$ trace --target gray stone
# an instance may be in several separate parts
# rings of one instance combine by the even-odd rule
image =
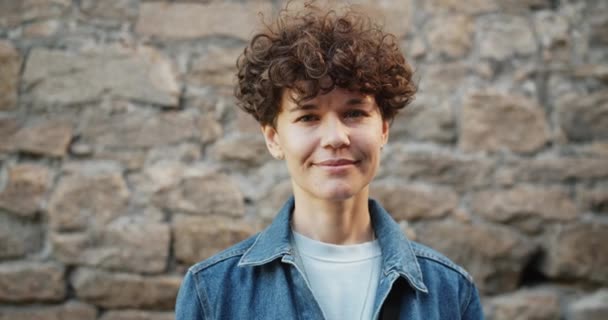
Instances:
[[[493,294],[512,291],[516,288],[522,272],[527,262],[535,251],[535,247],[530,240],[507,228],[484,224],[466,224],[450,221],[442,221],[438,222],[426,223],[415,226],[417,240],[434,248],[445,254],[451,259],[471,273],[480,291],[485,294]]]
[[[608,176],[608,166],[606,166],[606,160],[595,156],[560,157],[546,156],[532,159],[509,159],[501,169],[497,171],[496,176],[509,176],[513,181],[517,181],[538,183],[545,182],[549,183],[556,182],[562,182],[575,180],[600,179]]]
[[[57,121],[51,120],[49,121],[39,122],[27,125],[19,130],[13,137],[13,148],[19,151],[33,154],[53,156],[54,157],[62,157],[66,155],[69,144],[72,138],[72,133],[73,129],[71,124],[65,121]]]
[[[438,100],[442,101],[447,99],[466,87],[471,67],[461,62],[454,62],[452,63],[446,63],[434,64],[426,66],[422,66],[416,72],[420,74],[419,95],[424,95],[424,102],[433,103]]]
[[[70,53],[57,50],[35,49],[30,53],[23,77],[23,81],[27,88],[32,99],[38,104],[77,104],[97,100],[103,95],[108,95],[162,105],[174,106],[178,104],[179,89],[170,61],[156,50],[149,47],[140,46],[135,48],[104,47],[91,49],[77,53]]]
[[[140,6],[139,17],[135,29],[138,34],[171,39],[191,39],[215,35],[220,36],[228,36],[245,39],[252,35],[252,26],[259,25],[258,12],[262,12],[266,15],[272,12],[272,7],[270,1],[249,1],[244,3],[228,2],[212,2],[208,4],[191,3],[143,2]]]
[[[14,151],[14,141],[13,137],[15,133],[19,130],[20,126],[20,121],[16,117],[12,116],[0,116],[0,156],[4,153],[10,153]]]
[[[597,186],[595,187],[578,187],[576,191],[577,197],[580,204],[583,210],[590,211],[598,213],[608,214],[608,187],[604,186]]]
[[[138,15],[139,0],[107,0],[103,1],[87,0],[83,0],[81,3],[81,11],[88,17],[117,20],[122,21],[133,19]]]
[[[585,142],[595,140],[608,140],[608,91],[605,90],[586,95],[570,95],[559,100],[556,109],[560,125],[569,140],[575,142]]]
[[[437,16],[430,21],[428,27],[428,39],[431,49],[435,52],[451,58],[457,58],[465,56],[471,48],[472,44],[472,39],[474,28],[473,22],[470,17],[463,15],[452,15],[450,16]]]
[[[239,55],[243,52],[243,48],[211,48],[207,53],[193,61],[192,66],[188,74],[188,84],[198,86],[212,85],[213,86],[233,86],[236,80],[236,62]]]
[[[216,173],[199,176],[185,177],[178,183],[162,189],[155,195],[154,202],[157,206],[178,212],[182,212],[197,215],[213,215],[240,216],[244,214],[244,202],[243,197],[239,189],[231,179],[225,175]]]
[[[175,276],[143,276],[134,274],[118,273],[111,273],[99,270],[84,268],[79,268],[72,275],[70,281],[75,290],[76,296],[82,300],[100,307],[113,309],[122,308],[144,308],[156,310],[169,310],[174,307],[177,294],[181,281],[181,277]]]
[[[169,226],[163,223],[140,221],[125,218],[115,221],[96,233],[52,233],[50,238],[54,257],[67,264],[74,264],[128,272],[149,273],[159,273],[165,271],[169,253],[170,233]]]
[[[92,175],[76,174],[64,175],[60,180],[50,200],[49,207],[49,215],[51,227],[56,230],[83,230],[89,227],[98,228],[107,224],[125,212],[130,194],[122,175],[118,173],[101,173]]]
[[[40,250],[43,242],[43,230],[41,225],[0,212],[0,260],[10,258],[15,258],[22,257],[26,255]]]
[[[4,1],[0,2],[0,28],[14,27],[20,24],[20,23],[39,19],[58,17],[67,12],[71,4],[71,0],[25,0],[21,1]]]
[[[14,302],[57,301],[62,301],[66,295],[65,271],[63,266],[55,263],[19,262],[5,263],[0,265],[0,302]]]
[[[478,28],[480,31],[478,39],[479,49],[479,53],[482,58],[488,58],[498,60],[504,60],[515,55],[520,55],[524,56],[534,54],[537,49],[537,44],[529,22],[523,17],[513,15],[497,14],[483,17]]]
[[[27,25],[23,28],[23,38],[34,39],[38,39],[50,37],[56,35],[62,26],[62,22],[59,20],[48,20],[44,21],[35,22]]]
[[[71,300],[61,305],[45,306],[29,306],[18,308],[20,307],[8,307],[0,308],[0,320],[13,320],[17,319],[22,320],[93,320],[97,319],[97,312],[96,308],[90,305],[73,300]]]
[[[561,319],[560,298],[557,292],[547,289],[523,289],[518,291],[489,299],[490,311],[488,316],[488,320],[557,320]]]
[[[456,193],[445,187],[441,187],[418,184],[404,184],[391,180],[374,182],[370,189],[371,197],[379,201],[394,219],[410,221],[420,219],[429,219],[440,218],[453,211],[458,205],[459,199]]]
[[[455,12],[473,14],[478,14],[491,12],[499,9],[499,3],[495,0],[473,0],[465,2],[456,0],[427,0],[422,2],[422,8],[435,14],[450,12]]]
[[[0,70],[3,70],[0,74],[0,111],[15,109],[17,106],[18,87],[20,76],[21,58],[18,52],[9,41],[0,41]]]
[[[502,149],[523,153],[536,151],[545,145],[549,138],[549,129],[545,113],[539,105],[528,99],[521,96],[510,96],[499,94],[477,92],[470,95],[465,98],[461,115],[461,136],[459,140],[459,147],[466,151],[498,151]]]
[[[124,311],[109,311],[103,314],[100,320],[175,320],[174,313],[170,312],[154,312],[138,310],[126,310]]]
[[[221,139],[214,144],[209,152],[217,159],[221,161],[232,161],[249,166],[258,166],[273,159],[267,149],[265,141],[261,134],[256,135],[235,135]]]
[[[559,187],[541,187],[526,185],[519,185],[512,188],[504,190],[485,190],[474,193],[471,200],[471,207],[474,213],[479,214],[490,220],[503,223],[511,223],[521,228],[526,231],[533,232],[538,231],[546,222],[555,221],[571,221],[577,218],[579,214],[575,205],[568,193],[566,189]]]
[[[583,296],[572,303],[568,306],[568,320],[602,320],[608,318],[608,289],[603,288],[591,294]]]
[[[596,282],[603,284],[608,284],[608,269],[604,266],[608,265],[608,247],[605,245],[608,241],[608,225],[599,223],[581,223],[564,226],[552,232],[548,233],[547,238],[544,242],[546,253],[541,264],[542,271],[551,278],[570,279],[581,279]]]
[[[175,257],[179,262],[191,265],[204,259],[208,258],[214,254],[253,235],[256,230],[250,223],[222,217],[196,217],[181,215],[176,215],[174,219],[173,233],[175,238],[174,247]]]
[[[452,143],[456,138],[456,125],[453,111],[448,103],[435,103],[423,95],[418,97],[415,101],[397,114],[391,126],[390,133],[390,137],[391,141],[401,141],[404,139],[418,141],[425,141],[441,143]]]
[[[201,142],[207,144],[205,143],[210,143],[216,140],[221,137],[223,133],[223,129],[221,123],[214,118],[213,116],[209,115],[204,115],[198,118],[197,125],[199,130]]]
[[[191,163],[201,160],[201,155],[202,151],[200,145],[195,143],[182,143],[158,147],[149,150],[145,161],[147,165],[165,161]]]
[[[33,164],[19,164],[9,168],[8,177],[8,182],[5,188],[0,193],[0,208],[5,209],[20,216],[29,217],[33,216],[41,207],[48,189],[51,178],[48,168]]]

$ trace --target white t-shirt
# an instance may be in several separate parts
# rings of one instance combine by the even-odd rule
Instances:
[[[377,240],[360,244],[350,245],[336,245],[320,242],[306,237],[293,231],[296,251],[296,259],[300,259],[304,267],[304,272],[312,291],[324,314],[328,320],[357,319],[371,319],[375,297],[381,269],[381,251]]]

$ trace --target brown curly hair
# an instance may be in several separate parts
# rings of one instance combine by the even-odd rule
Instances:
[[[367,17],[349,8],[343,15],[333,11],[323,12],[318,8],[308,5],[303,11],[291,15],[285,8],[274,23],[265,26],[265,30],[254,35],[249,44],[237,60],[238,82],[235,88],[235,95],[241,108],[250,114],[262,125],[273,125],[280,110],[280,103],[284,87],[293,90],[300,96],[297,103],[331,91],[335,86],[349,90],[373,95],[385,120],[392,120],[398,111],[410,103],[416,91],[416,87],[412,80],[413,71],[406,61],[397,44],[394,35],[384,32],[380,26],[374,23]]]

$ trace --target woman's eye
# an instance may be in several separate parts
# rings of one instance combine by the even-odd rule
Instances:
[[[318,118],[314,115],[310,114],[306,115],[304,115],[296,119],[297,122],[307,122],[314,121]]]
[[[353,118],[362,117],[366,115],[362,110],[351,110],[346,113],[346,117]]]

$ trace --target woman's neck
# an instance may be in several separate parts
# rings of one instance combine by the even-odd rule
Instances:
[[[373,240],[373,230],[369,213],[368,204],[368,194],[366,189],[355,196],[345,200],[336,201],[332,201],[321,199],[312,199],[306,195],[298,192],[294,192],[295,202],[295,206],[292,219],[292,226],[295,231],[309,238],[326,243],[337,244],[352,244],[361,243]]]

